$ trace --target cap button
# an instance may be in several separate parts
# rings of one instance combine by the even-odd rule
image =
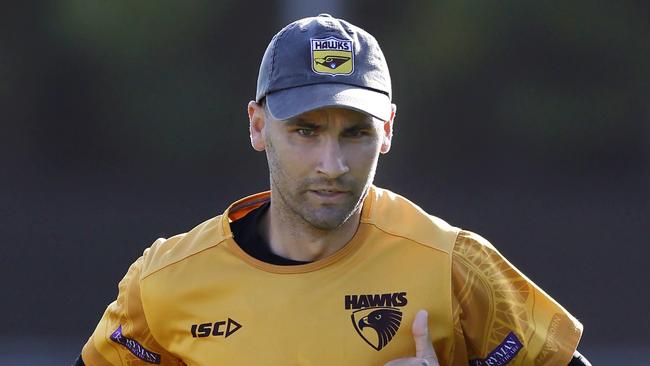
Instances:
[[[319,17],[327,17],[332,18],[332,15],[326,13],[322,13],[317,16]]]

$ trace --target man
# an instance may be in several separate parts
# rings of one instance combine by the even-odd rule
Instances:
[[[221,216],[208,220],[187,233],[156,241],[131,267],[119,286],[118,300],[110,304],[76,362],[89,365],[224,365],[507,365],[554,365],[583,364],[574,355],[583,325],[507,262],[490,243],[476,234],[458,229],[428,214],[403,197],[372,185],[379,155],[390,151],[396,106],[391,103],[391,82],[385,59],[375,39],[363,29],[325,14],[295,22],[282,29],[271,41],[261,62],[256,99],[248,104],[251,144],[255,150],[266,152],[270,175],[270,191],[247,197],[232,204]]]

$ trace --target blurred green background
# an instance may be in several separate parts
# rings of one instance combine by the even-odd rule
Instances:
[[[487,237],[518,267],[586,324],[581,347],[592,359],[629,365],[646,358],[650,331],[647,261],[650,251],[647,233],[650,217],[650,2],[641,1],[606,2],[581,0],[570,2],[497,1],[286,1],[96,1],[62,0],[55,2],[16,2],[0,13],[0,170],[1,229],[0,276],[9,292],[0,307],[6,315],[0,330],[0,355],[16,364],[37,364],[37,359],[71,361],[116,293],[116,285],[132,261],[159,236],[171,236],[223,211],[231,201],[269,187],[265,158],[249,147],[245,104],[254,97],[259,62],[269,40],[282,26],[300,17],[330,12],[366,29],[380,41],[391,70],[397,114],[393,151],[381,159],[376,183],[407,196],[431,213]]]

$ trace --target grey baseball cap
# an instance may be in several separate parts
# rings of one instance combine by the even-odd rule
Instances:
[[[339,107],[357,110],[385,121],[389,120],[391,115],[391,81],[387,64],[383,54],[375,38],[366,31],[343,20],[334,18],[326,13],[317,16],[298,20],[286,26],[273,37],[264,54],[258,75],[256,101],[266,98],[267,107],[275,119],[284,120],[308,111],[328,107]]]

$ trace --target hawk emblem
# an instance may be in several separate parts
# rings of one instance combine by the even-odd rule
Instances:
[[[321,58],[315,58],[314,61],[315,63],[332,69],[336,69],[338,67],[351,59],[350,57],[338,56],[332,56],[328,55]]]
[[[352,313],[351,318],[356,331],[371,347],[378,351],[385,347],[392,339],[397,332],[400,326],[402,318],[402,312],[396,308],[388,307],[372,307],[359,310]]]
[[[316,74],[333,76],[342,75],[351,75],[354,71],[354,42],[350,39],[342,39],[334,37],[329,37],[321,39],[310,38],[312,70]]]

